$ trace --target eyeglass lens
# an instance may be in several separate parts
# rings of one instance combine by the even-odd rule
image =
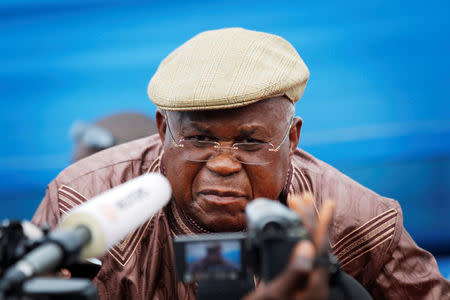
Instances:
[[[269,150],[274,148],[271,144],[259,143],[236,143],[227,147],[214,142],[193,140],[183,140],[179,143],[183,145],[183,155],[186,160],[197,162],[205,162],[216,157],[218,153],[226,153],[234,157],[234,158],[242,163],[249,164],[265,164],[270,163],[274,155],[272,151]]]

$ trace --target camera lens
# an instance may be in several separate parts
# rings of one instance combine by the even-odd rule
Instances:
[[[276,236],[278,235],[280,236],[285,234],[285,228],[280,224],[276,222],[272,221],[264,225],[263,229],[262,227],[262,232],[265,234],[272,236]]]

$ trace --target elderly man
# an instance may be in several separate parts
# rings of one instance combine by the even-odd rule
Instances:
[[[61,216],[75,206],[110,188],[147,172],[160,172],[168,178],[173,188],[173,196],[170,203],[103,257],[103,265],[95,280],[101,298],[114,299],[132,298],[143,299],[194,299],[197,285],[188,285],[178,281],[175,270],[171,238],[175,235],[245,230],[246,226],[244,210],[248,202],[257,197],[274,199],[286,204],[288,196],[308,192],[313,193],[315,210],[319,212],[326,198],[334,199],[336,208],[330,231],[331,249],[344,269],[367,289],[374,298],[407,299],[442,299],[449,296],[450,284],[440,274],[434,257],[416,245],[404,228],[401,208],[395,200],[384,198],[353,181],[330,166],[298,148],[302,120],[294,115],[294,104],[301,97],[309,75],[308,69],[296,51],[286,40],[274,35],[236,28],[202,32],[175,50],[162,62],[148,87],[149,97],[157,106],[156,120],[159,134],[100,152],[65,169],[49,184],[46,195],[33,220],[37,224],[47,223],[55,227]]]

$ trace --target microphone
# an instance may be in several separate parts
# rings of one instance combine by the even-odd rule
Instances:
[[[169,181],[162,175],[158,173],[150,173],[136,178],[103,193],[82,205],[75,208],[67,215],[63,218],[59,226],[61,228],[68,229],[83,226],[88,228],[92,237],[89,243],[83,247],[81,254],[81,258],[99,257],[154,215],[159,210],[167,204],[171,196],[171,189]]]
[[[67,216],[63,217],[57,229],[49,234],[42,244],[27,254],[19,261],[6,271],[0,283],[0,290],[7,290],[20,283],[29,277],[54,271],[59,268],[79,260],[94,257],[99,257],[155,214],[159,210],[167,204],[171,196],[171,189],[170,184],[164,176],[158,173],[150,173],[136,178],[109,190],[76,207]]]

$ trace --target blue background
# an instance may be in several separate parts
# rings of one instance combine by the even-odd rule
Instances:
[[[0,90],[1,99],[0,122],[0,218],[30,218],[44,194],[46,184],[70,163],[72,145],[67,133],[74,119],[92,121],[106,114],[123,111],[140,111],[153,116],[155,108],[146,97],[146,86],[161,60],[184,41],[203,30],[237,26],[279,34],[295,45],[312,73],[303,98],[296,106],[297,113],[304,121],[300,146],[380,194],[399,200],[404,210],[406,227],[418,243],[438,255],[450,254],[450,131],[449,77],[450,61],[450,5],[448,1],[282,1],[195,1],[167,1],[83,0],[73,1],[29,0],[3,0],[0,4]],[[446,277],[450,273],[449,260],[441,259],[440,264]]]

